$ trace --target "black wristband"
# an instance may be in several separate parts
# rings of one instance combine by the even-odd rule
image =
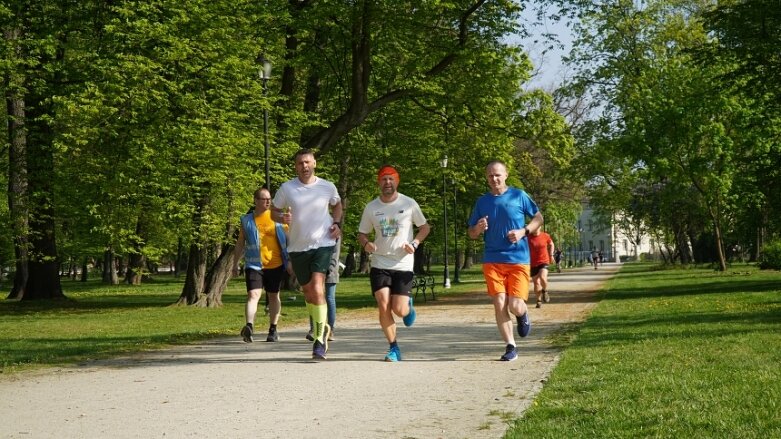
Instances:
[[[366,251],[366,245],[370,244],[369,243],[368,239],[363,245],[362,247],[364,251],[365,249]]]
[[[340,229],[341,227],[341,223],[336,221],[335,220],[332,224],[333,225],[337,225]]]
[[[529,229],[525,226],[523,228],[525,231],[525,236],[528,236],[530,233]]]

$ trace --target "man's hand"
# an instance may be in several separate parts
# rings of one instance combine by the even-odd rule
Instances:
[[[515,243],[519,241],[525,236],[525,232],[524,229],[515,229],[510,231],[507,235],[508,240],[512,243]]]

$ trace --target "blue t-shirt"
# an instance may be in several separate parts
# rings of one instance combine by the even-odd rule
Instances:
[[[539,210],[537,206],[524,190],[510,187],[502,194],[497,196],[489,192],[481,196],[476,202],[468,222],[469,227],[474,226],[483,217],[488,217],[488,228],[483,235],[485,244],[483,262],[491,263],[530,264],[530,255],[528,241],[525,237],[516,243],[511,243],[507,237],[510,230],[523,228],[526,224],[526,217],[533,217]]]

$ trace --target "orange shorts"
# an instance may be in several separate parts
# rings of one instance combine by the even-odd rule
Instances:
[[[529,296],[530,266],[525,264],[489,263],[483,264],[483,272],[489,296],[493,296],[500,293],[505,293],[522,299],[527,302]]]

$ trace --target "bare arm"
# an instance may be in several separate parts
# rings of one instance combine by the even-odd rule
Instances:
[[[488,227],[488,217],[484,216],[473,226],[468,228],[468,234],[471,239],[477,239]]]
[[[367,234],[358,232],[358,242],[361,247],[364,251],[368,253],[372,253],[376,251],[376,247],[374,243],[370,241],[370,240]]]
[[[332,206],[331,215],[334,222],[329,229],[331,237],[335,239],[341,237],[341,222],[343,218],[343,209],[341,201]]]

